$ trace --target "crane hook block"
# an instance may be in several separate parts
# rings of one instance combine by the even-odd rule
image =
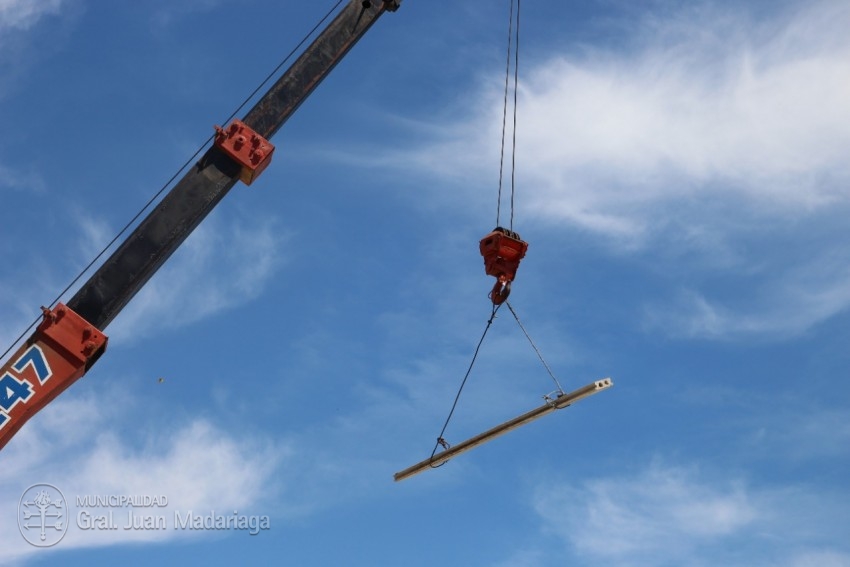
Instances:
[[[240,178],[246,185],[250,185],[270,163],[275,148],[272,144],[240,120],[234,119],[227,128],[216,126],[215,145],[241,166]]]
[[[496,277],[497,281],[490,293],[489,296],[494,305],[499,305],[506,300],[510,292],[511,283],[514,279],[520,262],[525,255],[529,244],[522,240],[519,234],[510,230],[497,226],[493,231],[486,235],[480,242],[479,246],[480,252],[484,259],[485,270],[486,274]]]

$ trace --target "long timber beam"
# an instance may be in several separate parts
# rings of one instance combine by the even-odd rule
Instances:
[[[400,481],[425,471],[430,468],[438,467],[454,457],[470,450],[508,432],[548,414],[571,405],[576,402],[613,386],[613,381],[609,378],[604,378],[587,385],[572,392],[558,396],[547,403],[539,407],[456,445],[395,474],[394,481]]]

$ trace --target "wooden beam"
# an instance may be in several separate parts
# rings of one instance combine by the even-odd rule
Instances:
[[[603,378],[569,393],[560,395],[549,402],[539,407],[456,445],[395,474],[394,481],[400,481],[422,472],[428,469],[437,467],[458,455],[474,448],[510,431],[555,411],[566,407],[589,396],[611,387],[613,383],[610,378]]]

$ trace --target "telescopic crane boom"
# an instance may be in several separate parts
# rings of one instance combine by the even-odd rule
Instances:
[[[42,308],[44,318],[34,332],[0,369],[0,449],[9,441],[25,422],[87,372],[105,351],[107,339],[103,332],[125,306],[239,180],[250,184],[269,163],[274,149],[268,141],[384,12],[397,10],[402,0],[351,0],[348,4],[243,118],[223,128],[217,128],[216,142],[184,176],[66,304],[59,303],[52,309]]]

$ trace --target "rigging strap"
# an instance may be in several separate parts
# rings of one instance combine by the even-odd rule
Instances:
[[[558,394],[563,394],[564,391],[560,384],[539,350],[524,327],[510,303],[506,301],[505,302],[520,328],[528,340],[539,359],[556,385]],[[545,399],[548,396],[544,396]]]
[[[496,314],[501,305],[492,305],[491,313],[481,337],[475,349],[472,359],[459,388],[447,418],[441,430],[431,454],[432,459],[440,446],[446,447],[447,443],[443,437],[458,403],[461,394],[477,358],[480,349],[489,329],[496,317]],[[435,468],[445,463],[441,463],[437,465],[431,465]]]

